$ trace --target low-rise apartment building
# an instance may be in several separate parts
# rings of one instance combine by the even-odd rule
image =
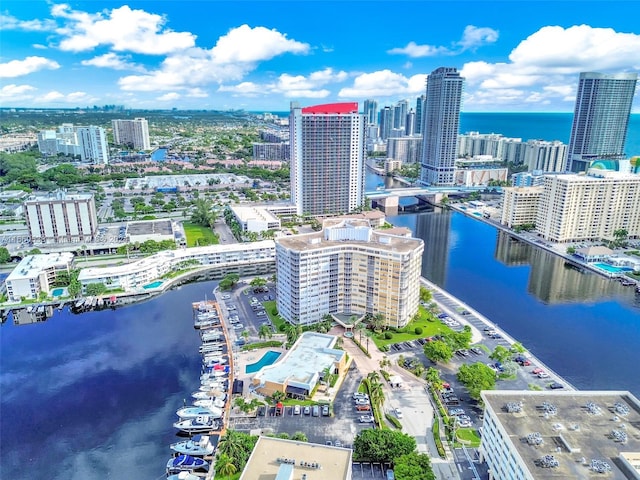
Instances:
[[[6,279],[7,296],[9,301],[18,302],[24,299],[37,299],[42,291],[49,295],[54,281],[60,272],[65,272],[69,273],[72,267],[74,259],[73,253],[67,252],[31,255],[24,257]]]

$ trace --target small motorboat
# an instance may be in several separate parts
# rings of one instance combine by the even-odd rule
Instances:
[[[179,474],[180,472],[209,471],[209,463],[202,459],[194,456],[181,454],[170,459],[167,463],[166,471],[168,475]]]
[[[207,408],[217,408],[221,409],[225,407],[225,402],[223,398],[217,397],[211,397],[204,399],[199,399],[193,402],[194,406],[202,407]]]
[[[209,416],[200,416],[202,417],[191,418],[178,421],[173,424],[174,427],[188,434],[205,433],[218,429],[219,425],[215,419]]]
[[[214,418],[219,418],[222,416],[222,412],[220,408],[212,406],[208,407],[190,406],[183,407],[177,410],[176,414],[182,419],[196,418],[202,416],[208,416]]]
[[[171,444],[170,449],[180,454],[189,455],[199,457],[213,454],[215,447],[210,441],[210,437],[207,435],[195,435],[193,438],[179,442]]]

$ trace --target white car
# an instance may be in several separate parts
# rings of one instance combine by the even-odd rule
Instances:
[[[293,412],[294,415],[299,415],[301,413],[301,409],[300,405],[294,405]]]
[[[397,407],[394,411],[394,413],[398,419],[404,418],[403,417],[402,411],[398,408]]]
[[[371,415],[363,415],[359,417],[359,422],[362,423],[373,423],[374,421],[374,417]]]
[[[544,372],[541,372],[537,374],[538,378],[548,378],[549,376],[549,374],[543,371]]]
[[[241,324],[235,324],[233,328],[236,330],[243,330],[244,328],[245,327]]]

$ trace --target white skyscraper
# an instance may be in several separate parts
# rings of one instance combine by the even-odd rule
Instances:
[[[624,149],[627,133],[630,112],[637,80],[637,73],[606,74],[589,72],[581,73],[577,93],[571,135],[569,144],[566,171],[581,172],[588,170],[593,161],[600,160],[619,160],[624,159]]]
[[[134,119],[120,119],[112,120],[112,124],[115,144],[139,150],[151,150],[149,136],[148,121],[144,118],[136,118]]]
[[[76,129],[80,151],[81,158],[83,162],[89,162],[97,164],[108,164],[109,160],[108,149],[108,145],[106,135],[104,128],[95,126],[83,126]]]
[[[325,215],[350,212],[364,205],[365,155],[365,116],[358,113],[358,104],[354,102],[319,105],[301,108],[296,103],[292,103],[290,118],[291,200],[297,207],[297,214]]]
[[[458,134],[462,92],[464,80],[455,68],[447,67],[440,67],[428,75],[424,110],[422,114],[423,121],[422,125],[423,145],[422,156],[421,183],[428,185],[454,185],[454,164],[456,157],[457,138]]]

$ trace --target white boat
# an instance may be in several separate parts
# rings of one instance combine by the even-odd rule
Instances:
[[[222,354],[223,352],[221,345],[217,344],[204,344],[199,347],[199,352],[202,353],[218,353]]]
[[[182,472],[193,472],[195,471],[208,472],[210,464],[201,458],[183,454],[179,454],[178,456],[172,458],[167,462],[166,471],[167,476],[181,473]]]
[[[209,416],[202,416],[200,417],[185,419],[173,423],[174,427],[186,433],[204,433],[219,429],[219,424],[215,419]]]
[[[171,475],[167,477],[167,480],[202,480],[202,477],[186,471],[183,471],[176,474]]]
[[[206,399],[200,399],[193,402],[194,406],[202,407],[207,408],[215,407],[216,408],[223,409],[225,405],[225,400],[219,397],[209,397]]]
[[[181,419],[187,419],[200,417],[204,416],[208,416],[215,419],[222,417],[222,410],[219,408],[212,405],[211,407],[207,407],[189,406],[183,407],[177,410],[176,413]]]
[[[205,331],[201,336],[203,342],[216,341],[220,340],[224,340],[224,337],[222,333],[217,330],[213,330],[209,331]]]
[[[215,447],[211,442],[209,435],[195,435],[193,438],[179,442],[174,443],[170,445],[171,450],[182,454],[200,457],[213,454]]]

